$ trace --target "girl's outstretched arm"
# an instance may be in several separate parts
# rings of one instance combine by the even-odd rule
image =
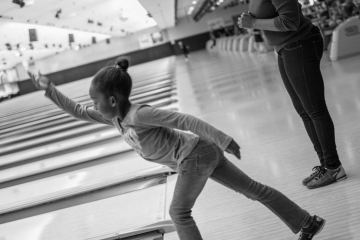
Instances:
[[[217,144],[221,149],[235,155],[236,157],[240,159],[240,147],[232,138],[216,128],[204,121],[191,115],[167,110],[160,109],[148,106],[144,106],[138,110],[137,118],[138,124],[140,124],[161,127],[175,128],[181,130],[190,131]]]
[[[86,106],[80,104],[72,100],[63,94],[52,84],[48,78],[44,76],[39,73],[39,77],[35,76],[35,74],[28,72],[31,79],[36,88],[41,90],[45,90],[45,95],[53,101],[57,106],[65,111],[71,115],[79,119],[97,123],[101,123],[110,125],[114,125],[110,120],[104,119],[102,115],[97,111]]]

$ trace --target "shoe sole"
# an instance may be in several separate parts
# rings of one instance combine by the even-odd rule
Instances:
[[[322,224],[320,227],[317,231],[318,232],[314,233],[313,237],[318,234],[322,231],[326,223],[326,221],[324,218]]]
[[[308,186],[306,185],[315,178],[318,174],[318,173],[315,175],[307,181],[303,181],[302,183],[304,186]]]
[[[317,175],[318,174],[315,175],[307,181],[303,181],[302,184],[305,186],[314,179]]]
[[[316,176],[313,177],[307,181],[303,181],[302,183],[304,186],[308,186],[306,185],[313,180]]]
[[[305,186],[309,189],[314,189],[326,186],[337,182],[342,181],[347,179],[347,175],[345,175],[337,179],[333,182],[323,185],[319,186]]]
[[[347,175],[345,175],[341,177],[337,179],[336,178],[336,182],[337,182],[347,179]]]

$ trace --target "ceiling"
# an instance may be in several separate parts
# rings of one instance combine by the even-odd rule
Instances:
[[[92,33],[74,30],[29,24],[25,24],[21,23],[0,21],[0,69],[7,69],[12,67],[20,62],[27,62],[30,58],[39,59],[69,49],[77,50],[81,47],[91,46],[94,37],[98,41],[102,41],[110,37],[109,35]],[[29,43],[29,29],[36,29],[36,34],[39,40]],[[69,46],[69,34],[73,34],[75,42]]]
[[[34,3],[21,7],[11,1],[13,0],[0,0],[0,70],[10,68],[20,62],[27,60],[31,57],[35,59],[41,58],[69,48],[69,39],[68,35],[71,33],[75,35],[75,47],[88,45],[92,43],[92,37],[96,37],[98,42],[114,36],[121,37],[157,25],[155,18],[151,17],[146,9],[137,0],[30,0],[25,0],[25,3]],[[38,37],[38,41],[32,43],[33,50],[29,45],[29,28],[36,28]],[[12,51],[9,51],[5,44],[11,44]],[[164,2],[172,2],[175,0],[161,0]],[[155,7],[153,11],[159,12]],[[57,17],[55,14],[61,10]]]
[[[196,9],[206,0],[178,0],[177,3],[177,17],[180,18],[186,17],[194,13],[195,9]],[[189,12],[189,9],[192,8],[193,6],[193,10]]]
[[[159,27],[159,28],[163,29],[175,26],[175,0],[139,0],[139,1],[144,8],[149,12],[156,22]]]
[[[77,30],[107,34],[115,36],[123,36],[130,32],[134,32],[156,25],[155,21],[147,15],[147,11],[143,8],[139,2],[134,0],[45,0],[32,0],[34,3],[21,8],[19,5],[12,3],[12,0],[0,0],[0,14],[5,21],[11,21],[44,25],[49,26],[54,26],[62,28],[69,28]],[[56,19],[56,14],[60,9],[61,12]]]
[[[157,26],[162,29],[175,26],[176,18],[180,18],[188,16],[190,7],[193,6],[194,10],[205,0],[92,0],[23,0],[26,4],[23,8],[9,0],[0,0],[0,70],[11,67],[20,61],[19,54],[23,59],[31,56],[35,59],[56,53],[66,48],[69,44],[68,35],[71,33],[75,35],[75,40],[76,44],[84,45],[91,44],[91,39],[94,35],[100,41],[114,36],[121,37],[150,27]],[[29,44],[29,28],[36,28],[39,36],[39,40],[32,43],[34,49],[30,49]],[[7,42],[13,46],[10,52],[6,46]]]

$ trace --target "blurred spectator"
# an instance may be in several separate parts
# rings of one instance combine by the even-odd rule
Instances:
[[[216,45],[216,39],[215,35],[213,31],[211,31],[210,34],[211,46],[210,47],[211,49],[215,47]]]
[[[303,15],[312,20],[313,24],[317,25],[321,30],[323,34],[324,38],[324,46],[326,50],[326,48],[331,39],[332,32],[337,26],[348,18],[359,14],[359,0],[315,0],[312,5],[310,4],[306,5],[305,3],[303,6]]]
[[[304,15],[310,19],[320,27],[323,29],[333,29],[342,22],[348,18],[353,16],[359,14],[359,10],[354,0],[316,0],[313,5],[303,5],[303,11]]]
[[[258,30],[259,29],[255,29],[249,32],[254,35],[255,45],[256,46],[254,46],[257,51],[257,52],[262,53],[268,52],[272,50],[272,46],[271,48],[264,40],[263,36],[262,31]]]
[[[356,6],[353,1],[354,0],[346,0],[346,1],[343,5],[343,9],[344,17],[347,18],[348,18],[355,15],[356,13]]]
[[[188,61],[189,49],[190,49],[188,45],[184,44],[181,40],[180,42],[179,40],[178,45],[184,56],[186,61]]]

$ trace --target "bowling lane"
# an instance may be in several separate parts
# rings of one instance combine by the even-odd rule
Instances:
[[[32,140],[29,144],[37,142],[41,142],[43,138],[48,139],[55,139],[56,135],[58,136],[63,134],[65,135],[67,131],[71,131],[75,128],[79,130],[79,132],[86,131],[83,129],[98,129],[112,127],[100,124],[92,124],[88,122],[82,121],[71,121],[71,122],[41,129],[35,131],[31,131],[25,132],[24,130],[20,131],[16,131],[12,132],[11,136],[8,134],[2,138],[0,136],[0,145],[1,149],[2,149],[13,144],[22,144],[23,141]],[[164,108],[162,109],[167,109],[178,110],[179,106],[177,102],[177,98],[174,93],[170,100],[161,101],[153,102],[152,106],[158,106]],[[53,136],[47,136],[49,135],[55,135]]]
[[[105,141],[120,139],[119,131],[115,128],[111,128],[101,131],[102,132],[90,133],[85,135],[48,144],[17,152],[9,154],[4,155],[0,163],[0,167],[6,165],[13,164],[17,162],[23,162],[30,159],[38,158],[43,157],[46,155],[53,155],[61,151],[67,150],[74,149],[87,145]]]
[[[32,159],[46,155],[53,154],[57,152],[72,148],[78,147],[97,142],[113,139],[121,137],[116,128],[111,128],[109,129],[105,129],[100,132],[93,133],[82,136],[79,136],[75,138],[63,140],[29,149],[4,155],[4,159],[2,159],[0,163],[0,167],[6,165],[26,161],[26,159]],[[155,100],[151,103],[156,106],[161,106],[162,104],[169,105],[177,101],[175,98],[168,98],[158,97],[160,98]]]
[[[132,75],[134,90],[138,85],[145,84],[141,82],[172,78],[173,74],[174,66],[175,57],[170,57],[142,64],[131,66],[128,72]],[[20,116],[17,114],[28,111],[32,111],[36,108],[43,108],[43,110],[53,109],[54,105],[43,96],[44,95],[43,91],[39,91],[15,98],[10,101],[6,101],[7,106],[3,108],[5,102],[0,105],[0,124],[3,118],[13,116]],[[73,99],[79,98],[80,99],[83,97],[88,98],[88,91],[92,77],[87,78],[59,86],[59,89],[64,90],[69,97]],[[24,103],[24,99],[31,99],[31,105]],[[32,112],[28,112],[24,115],[31,115]]]
[[[69,116],[57,107],[54,109],[42,109],[38,112],[27,113],[23,116],[16,115],[16,119],[8,118],[3,118],[7,121],[4,123],[0,123],[0,131],[11,130],[15,129],[19,126],[29,126],[49,121],[56,119],[61,118],[60,116]],[[144,101],[151,101],[151,96],[162,97],[158,94],[169,92],[173,89],[173,80],[166,78],[165,80],[151,79],[151,81],[144,86],[138,87],[134,86],[131,98],[130,99],[135,102],[145,97],[149,97]],[[75,98],[73,100],[87,106],[93,106],[92,102],[87,95],[86,97],[82,97],[81,101]]]
[[[65,115],[62,111],[57,108],[53,109],[42,109],[38,112],[27,113],[23,116],[19,116],[18,113],[15,120],[10,117],[1,119],[7,122],[1,123],[0,121],[0,132],[5,132],[16,129],[16,127],[21,125],[28,126],[54,120],[60,118]],[[145,85],[140,83],[141,87],[134,86],[133,92],[132,93],[131,100],[135,101],[140,99],[144,97],[151,97],[151,95],[157,95],[161,92],[169,91],[169,87],[173,86],[173,80],[167,78],[163,80],[155,79],[150,79]],[[74,100],[82,104],[91,106],[93,104],[87,95],[86,97],[82,97],[81,102],[74,97]],[[26,100],[27,100],[26,96],[23,96],[23,105],[27,105]],[[145,101],[151,101],[151,98],[150,98]],[[66,92],[67,96],[69,94]]]
[[[5,113],[7,109],[16,108],[18,111],[7,114],[0,115],[0,128],[8,124],[12,124],[19,121],[27,119],[32,119],[38,117],[42,117],[55,115],[61,113],[61,110],[57,107],[50,101],[44,96],[44,91],[40,90],[33,93],[27,94],[5,102],[6,107],[0,107],[1,110]],[[71,97],[75,101],[85,104],[90,102],[88,94],[84,95],[78,95]],[[30,100],[31,104],[28,104]],[[58,86],[61,88],[63,86]]]
[[[75,120],[76,119],[66,113],[42,119],[35,121],[27,122],[23,124],[10,127],[0,130],[3,135],[2,138],[8,137],[13,135],[19,132],[29,132],[29,128],[33,131],[56,125]],[[135,94],[131,99],[134,99],[134,103],[146,103],[152,105],[157,106],[157,101],[163,99],[173,98],[176,94],[173,87],[168,87],[171,85],[167,84],[167,88],[159,88],[157,85],[156,88],[149,92],[145,90],[139,94]],[[91,106],[92,104],[88,105]]]
[[[0,148],[0,156],[3,155],[23,150],[42,145],[44,145],[58,141],[68,139],[76,136],[80,136],[91,133],[95,134],[100,131],[103,131],[110,128],[110,126],[103,125],[99,124],[93,124],[89,125],[82,126],[75,129],[65,130],[57,133],[45,135],[42,133],[40,138],[33,138],[34,134],[28,134],[19,139],[20,141],[14,144],[14,137],[12,140],[12,144],[9,144],[9,141],[6,141],[7,145]],[[30,141],[29,139],[31,135],[33,137]],[[1,145],[1,139],[0,141],[0,147]]]
[[[170,224],[165,214],[168,210],[166,204],[166,194],[168,186],[176,183],[173,181],[167,181],[167,182],[156,184],[137,191],[133,191],[126,194],[116,196],[63,209],[34,216],[6,223],[0,225],[0,237],[9,240],[17,240],[21,239],[34,240],[56,240],[103,239],[111,237],[123,237],[130,236],[135,233],[157,230],[156,223],[166,223],[167,231],[173,231],[173,228],[169,228]]]
[[[20,165],[15,167],[3,169],[1,170],[0,179],[0,183],[7,182],[12,180],[46,172],[65,167],[90,161],[99,160],[107,156],[118,154],[127,151],[132,151],[129,145],[123,141],[112,141],[105,144],[100,144],[94,147],[87,149],[77,149],[72,152],[65,153],[44,159],[40,161],[34,161],[30,163]]]
[[[30,129],[28,131],[20,130],[12,132],[9,134],[5,134],[3,135],[7,135],[0,139],[0,145],[5,146],[7,146],[16,143],[28,140],[33,140],[33,139],[52,134],[58,133],[59,131],[63,131],[70,130],[74,128],[78,128],[80,129],[87,126],[91,125],[91,123],[83,121],[70,121],[70,122],[62,124],[47,128],[36,130],[37,131]]]
[[[103,159],[104,163],[93,166],[80,169],[75,171],[71,171],[61,174],[21,184],[6,188],[0,189],[1,200],[0,203],[0,214],[6,212],[26,207],[33,205],[37,205],[48,201],[52,201],[79,193],[91,191],[114,184],[141,178],[152,175],[170,171],[169,168],[141,159],[135,152],[127,152],[120,154],[111,156]]]
[[[40,120],[45,119],[59,115],[64,114],[64,111],[63,111],[53,104],[52,105],[46,108],[45,107],[35,108],[21,114],[18,114],[7,117],[2,118],[2,121],[0,121],[0,129],[4,129],[22,124]],[[80,100],[76,98],[72,99],[75,101],[85,105],[89,105],[91,102],[88,96],[87,95],[86,99]],[[24,97],[24,103],[22,104],[27,104],[28,99]]]
[[[22,219],[0,225],[2,226],[27,219],[36,217],[33,212],[29,214],[23,208],[46,202],[46,205],[39,206],[52,209],[49,205],[56,204],[55,200],[63,202],[62,198],[69,196],[71,198],[77,194],[89,191],[93,193],[107,188],[113,184],[117,184],[130,178],[133,179],[148,174],[153,174],[159,171],[169,170],[137,158],[134,152],[130,152],[130,147],[122,141],[114,141],[112,135],[106,139],[107,130],[101,131],[103,138],[91,140],[76,133],[92,131],[98,129],[90,125],[82,125],[82,130],[78,129],[67,130],[55,125],[51,125],[43,119],[49,119],[54,122],[58,120],[51,119],[52,116],[40,113],[34,117],[25,117],[17,122],[22,122],[29,125],[22,128],[17,128],[11,129],[12,133],[18,131],[15,135],[8,135],[7,139],[17,144],[8,145],[2,152],[12,153],[4,155],[7,160],[2,166],[8,166],[0,171],[0,184],[4,187],[0,188],[0,194],[5,196],[4,201],[0,201],[0,208],[7,220],[12,218],[9,214],[17,215],[14,219],[19,219],[23,216],[28,216]],[[138,103],[145,103],[167,109],[178,110],[178,103],[172,74],[155,72],[160,71],[152,66],[148,68],[155,73],[147,73],[142,75],[144,81],[134,81],[134,89],[131,100]],[[149,191],[141,197],[136,199],[152,200],[150,196],[159,195],[164,203],[167,187],[163,187],[161,197],[156,191]],[[154,224],[164,219],[157,220],[153,218],[146,223],[141,224],[140,228],[145,226],[146,231],[153,231]],[[130,227],[115,231],[127,237],[134,229]],[[68,88],[63,92],[70,97],[69,91],[80,87],[76,82],[77,87],[61,86],[61,90]],[[31,181],[14,184],[6,184],[19,179],[32,179]],[[93,200],[83,199],[86,203],[70,208],[75,208],[94,203]],[[77,134],[77,137],[66,143],[64,139]],[[161,61],[168,71],[169,71],[169,61]],[[51,226],[62,224],[58,217]],[[134,214],[125,213],[124,218],[132,218]],[[37,120],[44,121],[38,124],[30,125],[29,120],[36,124]],[[53,136],[46,136],[47,132],[58,133]],[[151,213],[139,214],[141,218],[145,215],[150,217]],[[36,134],[33,127],[37,127],[40,134]],[[162,208],[161,216],[166,216],[164,208]],[[148,186],[153,187],[143,182],[146,191]],[[37,178],[27,178],[31,176],[40,176]],[[66,211],[67,208],[53,212]],[[72,126],[76,122],[67,122]],[[123,202],[135,202],[130,199]],[[127,197],[131,192],[121,196]],[[39,216],[46,214],[43,210]],[[56,150],[56,146],[64,147]],[[26,138],[20,138],[21,133]],[[128,223],[139,222],[132,220]],[[122,219],[116,221],[123,223]],[[57,143],[51,143],[60,139]],[[26,159],[32,159],[28,163]],[[13,163],[19,163],[14,167]],[[97,201],[105,201],[109,198]],[[161,203],[157,199],[155,203]],[[99,210],[95,206],[94,211]],[[72,214],[76,210],[68,212]],[[4,232],[0,227],[0,233]],[[74,216],[68,219],[73,220]],[[38,191],[33,191],[34,187]],[[99,145],[98,141],[102,141]],[[44,143],[48,143],[40,147]],[[51,186],[59,186],[55,188]],[[137,212],[138,208],[134,208]]]
[[[33,129],[37,129],[42,128],[45,126],[47,127],[48,125],[61,124],[64,122],[69,121],[70,117],[68,114],[63,113],[63,114],[58,115],[47,118],[41,119],[36,121],[32,121],[18,125],[13,126],[4,128],[0,130],[0,134],[12,133],[13,132],[19,130],[29,129],[29,128]],[[71,119],[72,121],[75,119]]]

